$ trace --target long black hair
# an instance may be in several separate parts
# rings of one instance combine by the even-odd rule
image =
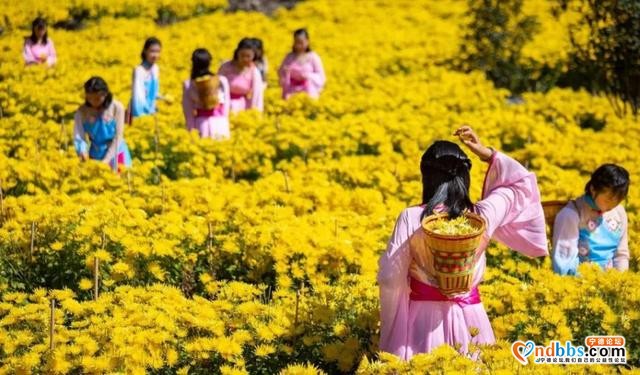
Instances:
[[[102,106],[103,109],[107,108],[112,103],[113,99],[113,95],[110,91],[106,82],[104,79],[98,76],[92,76],[84,85],[85,93],[102,93],[106,94],[106,96]],[[85,105],[90,106],[89,102],[85,102]]]
[[[249,38],[249,39],[253,46],[255,56],[254,57],[254,61],[261,62],[263,62],[264,58],[264,49],[262,40],[258,38]]]
[[[610,190],[615,197],[619,199],[623,199],[627,196],[630,183],[630,179],[628,171],[624,168],[615,164],[604,164],[596,169],[591,176],[585,187],[585,193],[593,198],[591,190],[593,189],[596,195],[606,190]]]
[[[197,48],[192,54],[191,60],[192,62],[191,79],[195,79],[202,76],[209,75],[214,75],[210,70],[211,60],[212,62],[212,56],[207,49],[203,48]]]
[[[36,35],[36,29],[40,29],[48,27],[47,26],[47,24],[44,18],[40,17],[38,17],[33,20],[32,25],[32,32],[30,37],[29,38],[32,43],[35,44],[39,41]],[[43,36],[43,44],[46,44],[48,39],[47,38],[47,31]]]
[[[161,47],[162,45],[159,39],[155,37],[150,37],[145,41],[141,54],[141,58],[144,63],[146,60],[146,56],[145,54],[148,49],[152,46],[157,45]]]
[[[295,30],[293,34],[294,39],[301,36],[310,41],[310,37],[308,32],[306,28],[301,28],[296,30]],[[305,52],[309,52],[313,49],[311,49],[311,45],[309,44],[306,49]],[[292,51],[295,52],[295,50]]]
[[[254,59],[256,54],[255,49],[255,45],[251,38],[243,38],[238,44],[235,50],[234,49],[233,60],[237,61],[239,56],[239,52],[244,49],[249,49],[253,51],[254,51]]]
[[[422,204],[426,205],[422,215],[427,216],[433,213],[434,209],[440,204],[444,205],[451,218],[459,217],[466,209],[472,209],[473,205],[469,197],[471,161],[457,144],[447,141],[437,141],[426,150],[421,159],[420,167],[422,176],[423,191],[422,198]]]

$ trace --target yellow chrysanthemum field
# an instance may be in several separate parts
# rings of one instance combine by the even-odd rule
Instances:
[[[507,102],[508,92],[497,88],[480,72],[464,73],[450,69],[448,62],[456,60],[468,18],[466,1],[356,1],[308,0],[270,15],[253,12],[224,12],[225,0],[92,1],[0,1],[4,16],[0,21],[0,189],[0,373],[272,374],[377,373],[633,373],[640,364],[640,277],[637,272],[640,192],[635,186],[640,170],[640,126],[632,116],[618,117],[605,97],[556,87],[545,93],[524,93],[522,103]],[[479,348],[482,360],[471,360],[447,346],[405,362],[378,350],[379,330],[377,268],[399,212],[406,206],[421,203],[420,154],[436,139],[455,140],[452,134],[459,123],[469,123],[487,145],[504,151],[536,172],[544,201],[579,196],[591,171],[604,162],[620,163],[631,172],[632,186],[625,204],[629,217],[631,271],[623,273],[582,265],[579,277],[561,277],[552,272],[550,259],[528,259],[496,243],[489,248],[487,274],[479,290],[499,343]],[[100,163],[78,161],[72,144],[73,114],[83,100],[82,84],[93,75],[103,76],[119,101],[129,101],[132,68],[137,64],[144,39],[154,34],[163,42],[160,66],[161,93],[180,99],[183,80],[189,77],[191,51],[200,46],[210,49],[216,64],[228,59],[242,36],[262,37],[269,65],[264,114],[249,110],[231,118],[231,140],[216,143],[187,132],[179,101],[159,103],[158,115],[140,118],[124,130],[134,165],[119,176]],[[626,337],[628,365],[522,366],[511,356],[510,342],[520,339],[544,343],[553,339],[581,344],[587,335],[615,335]],[[291,31],[307,26],[313,49],[321,56],[329,79],[319,101],[299,96],[282,101],[275,70],[291,46]],[[526,0],[523,10],[539,18],[539,34],[524,47],[524,63],[553,65],[566,58],[570,43],[567,29],[576,18],[570,7],[560,15],[551,11],[550,1]],[[67,19],[74,9],[89,9],[89,21],[82,30],[48,29],[58,53],[58,63],[52,68],[25,67],[20,54],[30,21],[39,13],[52,24]],[[485,166],[473,157],[471,197],[478,200]],[[588,113],[607,122],[601,131],[580,128],[579,119]],[[179,21],[160,27],[153,20],[162,11],[173,13]],[[99,298],[93,299],[96,264]]]

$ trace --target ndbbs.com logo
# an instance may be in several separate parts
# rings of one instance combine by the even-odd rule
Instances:
[[[585,339],[585,345],[575,346],[569,340],[562,343],[557,340],[552,340],[547,346],[537,345],[532,341],[514,341],[511,347],[513,357],[525,366],[530,362],[537,364],[622,364],[626,363],[626,356],[625,339],[621,336],[590,336]]]

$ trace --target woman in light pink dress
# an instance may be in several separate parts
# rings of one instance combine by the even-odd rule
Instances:
[[[318,98],[321,91],[325,85],[326,79],[322,62],[319,56],[311,50],[309,39],[309,35],[305,28],[294,31],[294,42],[292,52],[286,56],[279,69],[279,81],[283,91],[283,98],[287,99],[293,94],[302,92],[306,93],[313,98]]]
[[[485,251],[492,238],[527,256],[535,257],[548,255],[544,217],[535,175],[507,156],[483,146],[471,128],[464,126],[455,133],[471,151],[489,164],[483,187],[482,199],[474,205],[468,197],[471,162],[458,145],[447,141],[437,141],[422,155],[421,166],[423,188],[422,205],[407,208],[400,214],[386,251],[379,261],[378,281],[380,288],[381,320],[380,350],[392,353],[406,360],[419,353],[426,353],[443,344],[459,348],[462,353],[467,353],[469,344],[487,344],[496,342],[493,331],[481,301],[478,287],[483,277],[486,262]],[[487,224],[486,231],[476,253],[472,288],[470,292],[448,297],[442,294],[438,288],[431,254],[424,246],[424,233],[421,227],[421,218],[433,212],[447,212],[454,217],[461,215],[466,209],[482,216]]]
[[[26,65],[36,65],[45,64],[48,66],[52,66],[57,62],[57,57],[53,42],[48,36],[47,31],[47,26],[46,22],[43,18],[39,17],[32,22],[32,33],[30,37],[26,38],[23,50],[23,55]]]
[[[236,113],[244,110],[251,109],[261,110],[261,93],[263,86],[262,78],[258,69],[254,63],[255,54],[254,45],[249,38],[245,38],[240,41],[234,53],[233,60],[225,62],[219,69],[218,74],[225,77],[229,84],[231,101],[230,105],[232,113]]]
[[[209,71],[212,58],[211,54],[205,49],[200,48],[195,50],[192,55],[192,66],[191,79],[185,81],[183,85],[183,110],[188,130],[196,129],[202,138],[210,138],[220,140],[230,138],[229,114],[230,108],[230,91],[227,79],[223,76],[213,74]],[[208,84],[209,90],[198,89],[198,84]]]

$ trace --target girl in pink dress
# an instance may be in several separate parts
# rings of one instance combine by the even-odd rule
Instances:
[[[233,60],[223,63],[219,70],[218,74],[225,77],[229,83],[231,103],[230,104],[231,112],[236,113],[244,110],[251,109],[261,110],[260,100],[262,96],[261,91],[263,87],[263,83],[259,71],[253,62],[255,57],[254,45],[249,38],[245,38],[240,41],[234,53]]]
[[[305,28],[294,31],[294,38],[293,51],[286,56],[278,71],[280,84],[283,90],[283,98],[287,99],[293,94],[301,92],[306,92],[311,98],[318,98],[321,91],[325,85],[326,79],[322,62],[319,56],[311,50],[309,39],[309,35]]]
[[[469,344],[489,344],[495,342],[493,331],[481,301],[478,286],[482,280],[486,264],[485,251],[492,238],[527,256],[546,256],[548,252],[544,217],[535,175],[511,158],[482,145],[470,127],[464,125],[454,133],[471,151],[489,164],[483,188],[482,199],[474,205],[469,197],[471,161],[458,145],[447,141],[437,141],[422,155],[421,166],[423,189],[422,205],[407,208],[400,214],[386,251],[379,261],[378,283],[380,287],[381,321],[380,350],[392,353],[406,360],[419,353],[426,353],[443,344],[458,347],[461,352],[467,353]],[[443,295],[438,288],[431,253],[425,248],[421,219],[433,212],[447,212],[454,217],[461,215],[466,209],[484,217],[487,225],[485,234],[477,251],[471,292],[449,297]]]
[[[205,49],[200,48],[195,50],[192,55],[192,66],[191,79],[185,81],[183,87],[183,110],[188,130],[197,129],[201,137],[216,139],[228,139],[230,135],[229,121],[230,101],[230,91],[227,79],[223,76],[213,74],[209,71],[212,58],[211,54]]]
[[[26,65],[34,65],[45,64],[52,67],[57,61],[56,52],[52,40],[48,37],[46,21],[43,18],[39,17],[32,22],[32,33],[30,37],[26,38],[23,50],[23,55]]]

